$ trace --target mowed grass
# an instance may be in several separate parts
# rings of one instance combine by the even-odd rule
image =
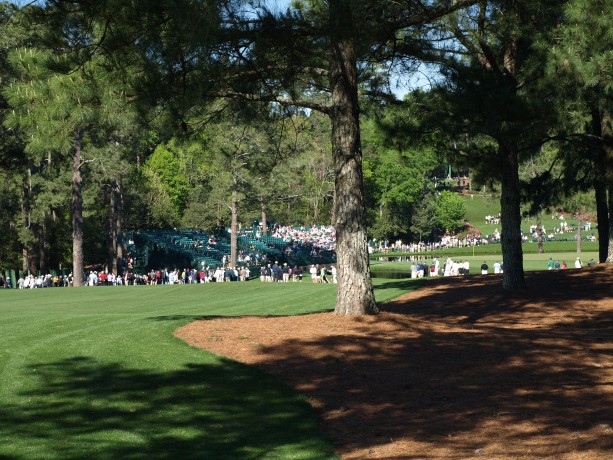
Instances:
[[[308,279],[303,283],[263,284],[258,281],[181,286],[143,286],[17,290],[0,290],[0,459],[115,459],[119,458],[310,459],[335,458],[332,448],[319,430],[316,418],[306,400],[279,381],[260,371],[188,346],[172,336],[175,329],[193,320],[213,316],[262,315],[297,315],[334,309],[335,285],[312,285]],[[416,286],[405,281],[378,280],[377,296],[379,301],[389,300]]]
[[[424,256],[426,262],[430,263],[433,257],[438,257],[441,265],[441,269],[440,274],[442,270],[442,265],[448,256],[455,261],[461,262],[468,261],[471,274],[480,274],[480,266],[484,261],[488,264],[490,273],[493,273],[493,264],[498,261],[502,264],[502,257],[500,253],[475,253],[474,257],[471,251],[451,251],[448,253],[426,253]],[[532,271],[547,270],[549,258],[560,263],[566,262],[568,269],[574,269],[574,264],[578,253],[572,252],[548,252],[543,254],[533,253],[524,253],[523,258],[523,266],[525,271]],[[397,262],[395,261],[391,262],[375,260],[371,260],[371,268],[374,275],[384,277],[390,273],[410,275],[412,262],[407,261]],[[598,260],[598,252],[583,252],[579,255],[584,267],[590,259]]]
[[[477,193],[463,195],[463,201],[466,209],[465,220],[480,231],[482,235],[487,235],[491,234],[496,230],[501,231],[501,224],[487,224],[485,221],[485,215],[497,216],[500,211],[500,198],[490,193],[485,194]],[[556,228],[560,228],[560,219],[553,219],[551,213],[543,213],[541,223],[547,234],[553,233]],[[522,230],[527,234],[531,225],[537,225],[536,217],[530,217],[522,219]],[[578,221],[566,212],[564,222],[576,228]],[[554,234],[556,239],[573,239],[574,233]],[[583,237],[592,234],[597,235],[596,222],[592,222],[593,225],[592,230],[583,233]]]

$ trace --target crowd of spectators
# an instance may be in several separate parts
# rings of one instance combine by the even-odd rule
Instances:
[[[123,276],[114,274],[104,270],[98,271],[92,270],[84,274],[84,285],[89,286],[112,286],[135,285],[190,284],[231,281],[244,281],[250,278],[250,272],[248,267],[222,267],[214,268],[206,267],[199,270],[191,268],[170,270],[166,269],[152,270],[144,274],[137,274],[131,271],[126,272]],[[29,275],[20,277],[17,282],[17,289],[28,289],[54,287],[67,287],[73,285],[73,276],[71,272],[69,275],[53,275],[49,274],[40,276]]]
[[[275,225],[272,229],[271,235],[272,237],[281,239],[288,243],[295,243],[301,245],[330,251],[334,251],[336,247],[336,232],[334,226],[314,226],[306,227],[302,226],[298,227],[285,226]]]
[[[422,241],[406,243],[401,240],[394,242],[386,240],[377,241],[376,239],[369,241],[369,253],[388,253],[392,252],[405,253],[420,253],[452,248],[458,248],[485,245],[492,243],[501,243],[501,233],[497,227],[490,234],[483,234],[478,230],[458,236],[451,234],[446,234],[436,241],[426,242]],[[568,224],[563,214],[559,216],[551,216],[555,219],[560,218],[560,224],[546,231],[545,225],[541,225],[541,233],[545,239],[551,240],[562,237],[566,234],[573,234],[573,239],[578,239],[577,227]],[[538,237],[537,225],[530,225],[528,233],[520,230],[522,242],[536,241]],[[496,216],[489,215],[484,217],[487,224],[500,223],[500,215]],[[586,232],[592,230],[591,222],[587,219],[581,226],[582,231]],[[596,237],[592,234],[582,236],[583,240],[595,241]]]

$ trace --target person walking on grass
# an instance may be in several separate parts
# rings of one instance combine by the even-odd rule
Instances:
[[[483,275],[487,275],[488,273],[489,267],[485,260],[481,266],[481,274]]]

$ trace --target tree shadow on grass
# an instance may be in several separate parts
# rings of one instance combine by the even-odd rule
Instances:
[[[333,457],[326,441],[319,437],[315,418],[307,402],[297,398],[291,391],[260,371],[223,359],[215,364],[191,364],[171,373],[128,368],[119,363],[102,363],[87,357],[76,357],[52,363],[42,363],[28,368],[37,389],[20,393],[21,403],[2,405],[0,412],[0,458],[56,458],[67,459],[168,458],[255,459],[267,457],[284,458],[299,452],[312,459]]]

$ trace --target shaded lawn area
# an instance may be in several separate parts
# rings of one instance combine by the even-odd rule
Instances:
[[[324,459],[336,457],[308,401],[279,380],[260,370],[192,348],[173,336],[173,331],[186,323],[205,317],[260,315],[302,315],[334,309],[335,286],[309,283],[269,284],[251,281],[246,283],[219,283],[185,286],[132,286],[64,289],[0,290],[0,459],[169,458],[261,459],[266,458]],[[388,285],[377,296],[384,301],[415,288],[400,281]]]
[[[190,347],[172,336],[177,327],[206,315],[302,314],[333,307],[334,288],[304,283],[300,286],[265,286],[252,282],[186,286],[55,288],[21,291],[0,289],[0,459],[207,458],[248,459],[273,458],[319,459],[335,457],[307,401],[280,381],[261,371]]]

